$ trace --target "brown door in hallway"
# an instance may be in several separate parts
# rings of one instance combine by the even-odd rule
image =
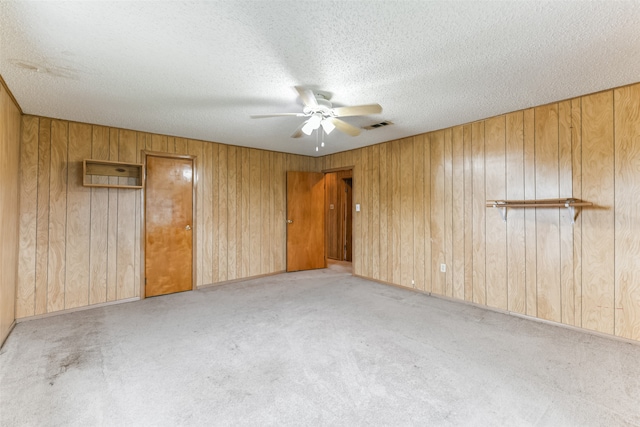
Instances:
[[[190,290],[193,288],[192,274],[193,264],[193,159],[164,157],[149,155],[146,158],[147,176],[146,181],[145,206],[145,297],[153,296]]]
[[[324,178],[323,173],[299,172],[287,172],[287,272],[314,269],[326,267],[325,249]]]

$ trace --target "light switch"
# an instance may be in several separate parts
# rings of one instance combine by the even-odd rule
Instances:
[[[332,210],[334,209],[334,204],[330,204],[329,209]]]
[[[355,207],[356,212],[360,212],[360,204],[356,204]]]

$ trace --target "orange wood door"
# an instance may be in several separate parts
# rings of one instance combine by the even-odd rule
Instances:
[[[324,177],[323,173],[297,172],[287,172],[287,272],[309,269],[326,268],[325,248]]]
[[[145,275],[146,279],[145,296],[153,296],[183,291],[192,290],[193,239],[193,160],[189,159],[147,156],[146,161],[147,169],[145,211]]]

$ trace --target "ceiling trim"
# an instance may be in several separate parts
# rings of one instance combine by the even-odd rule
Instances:
[[[6,83],[1,74],[0,75],[0,83],[2,86],[6,91],[8,95],[15,105],[19,111],[21,115],[25,115],[20,105],[16,99]]]

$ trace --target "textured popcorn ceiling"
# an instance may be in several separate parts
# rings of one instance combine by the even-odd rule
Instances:
[[[293,1],[132,2],[0,2],[0,72],[25,113],[293,153],[315,155],[315,136],[293,139],[289,137],[303,119],[291,117],[254,120],[248,115],[278,112],[299,112],[302,107],[292,86],[305,85],[333,93],[333,105],[382,104],[383,114],[345,119],[358,127],[389,119],[396,124],[350,137],[335,131],[327,139],[327,147],[316,154],[322,155],[421,133],[596,91],[640,81],[640,2],[552,2],[530,1],[496,2],[404,1]]]

